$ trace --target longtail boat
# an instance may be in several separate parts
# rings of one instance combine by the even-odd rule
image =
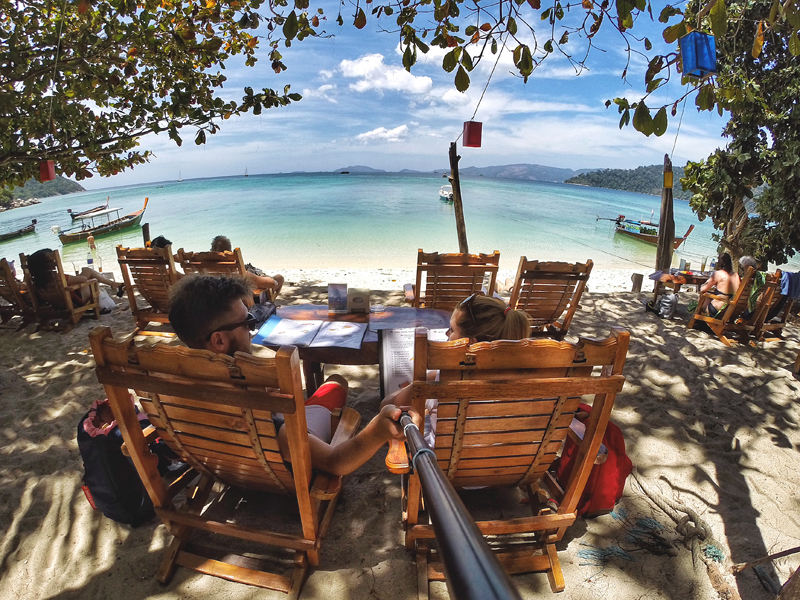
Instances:
[[[31,224],[18,230],[5,233],[0,233],[0,241],[2,241],[18,237],[26,234],[35,232],[35,226],[38,220],[33,219]]]
[[[56,233],[63,244],[87,239],[90,235],[96,237],[137,226],[141,221],[149,199],[145,198],[144,206],[140,210],[122,217],[118,216],[121,208],[112,208],[94,212],[88,215],[78,218],[83,222],[82,226],[70,229],[62,232],[58,226],[51,228]],[[109,219],[111,213],[116,213],[116,218],[102,223],[102,217]]]
[[[72,220],[76,220],[100,211],[108,209],[108,206],[110,201],[110,197],[108,197],[106,203],[84,211],[76,213],[72,213],[72,209],[67,209],[67,211],[71,216]]]
[[[615,222],[616,232],[656,246],[658,243],[659,223],[645,220],[640,221],[628,219],[623,215],[619,215],[616,219],[604,219],[598,216],[598,219],[609,220]],[[676,250],[687,238],[693,230],[695,226],[691,225],[683,237],[674,237],[673,248]]]

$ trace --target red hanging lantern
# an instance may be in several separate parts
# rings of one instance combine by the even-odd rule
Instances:
[[[468,147],[481,147],[482,122],[469,121],[464,122],[463,135],[463,146]]]
[[[40,163],[40,175],[39,179],[41,182],[50,181],[55,179],[55,175],[54,162],[51,160],[47,160]]]

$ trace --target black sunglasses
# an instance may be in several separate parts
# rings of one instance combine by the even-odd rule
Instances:
[[[211,332],[206,336],[206,341],[209,341],[214,332],[228,331],[232,331],[238,328],[243,326],[247,326],[248,330],[255,329],[257,323],[257,319],[252,315],[248,314],[247,318],[243,321],[231,324],[221,326],[217,328]]]
[[[472,303],[476,297],[482,295],[481,293],[477,292],[472,294],[464,300],[458,305],[459,309],[463,308],[462,307],[467,309],[471,318],[473,326],[477,324],[476,318],[475,318],[472,307]]]

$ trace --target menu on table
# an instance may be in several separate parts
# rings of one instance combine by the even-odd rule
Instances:
[[[253,343],[271,346],[290,345],[306,347],[336,347],[357,349],[361,347],[362,341],[367,328],[367,323],[341,322],[328,322],[320,320],[296,320],[280,318],[273,314],[265,323],[254,337]]]

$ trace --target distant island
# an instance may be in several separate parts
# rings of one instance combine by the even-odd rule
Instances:
[[[660,196],[662,192],[663,180],[663,165],[651,165],[649,166],[642,166],[635,169],[606,169],[588,172],[571,177],[564,183],[634,192]],[[693,196],[691,192],[683,189],[680,180],[684,175],[684,169],[680,167],[673,167],[674,177],[673,197],[687,201]]]
[[[33,179],[29,180],[23,187],[5,188],[0,189],[0,211],[8,210],[22,206],[38,203],[38,199],[48,197],[67,194],[85,190],[81,185],[58,175],[54,181],[40,182]]]
[[[513,164],[506,165],[483,167],[466,167],[459,170],[460,176],[471,177],[481,176],[486,177],[516,179],[557,183],[562,183],[565,179],[591,171],[591,169],[585,169],[577,170],[553,167],[535,164]],[[362,165],[354,165],[336,169],[334,173],[386,173],[387,171]],[[424,172],[408,169],[404,169],[398,172],[404,174],[415,174]],[[439,169],[432,172],[439,174],[448,174],[450,169]]]

